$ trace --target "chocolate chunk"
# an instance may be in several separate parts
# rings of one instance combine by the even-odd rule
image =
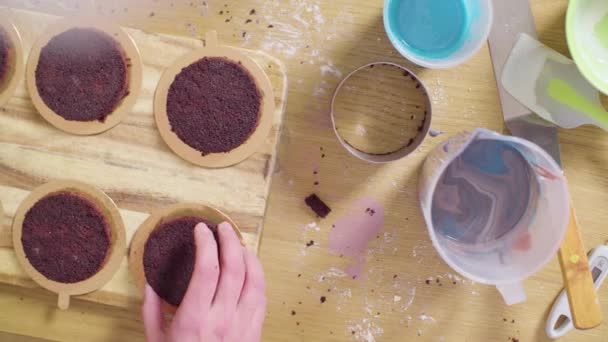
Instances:
[[[77,194],[68,192],[58,192],[47,196],[35,203],[26,214],[23,223],[21,239],[26,257],[35,269],[49,279],[60,283],[74,283],[86,280],[98,272],[103,265],[110,247],[110,230],[108,222],[99,209],[89,200]]]
[[[216,226],[197,217],[189,216],[183,216],[161,223],[150,235],[145,245],[143,259],[145,276],[147,281],[157,294],[168,303],[175,306],[179,306],[189,285],[195,263],[196,247],[194,239],[194,229],[197,224],[203,222],[214,232],[218,231]]]
[[[331,210],[316,194],[312,194],[306,198],[305,202],[319,217],[324,218],[331,212]]]
[[[224,153],[230,151],[246,142],[257,126],[260,115],[262,95],[250,73],[237,63],[222,57],[206,57],[184,68],[175,78],[169,89],[167,101],[167,114],[172,129],[183,142],[205,155],[212,153]]]
[[[48,107],[66,120],[75,121],[105,121],[106,117],[111,114],[128,92],[128,78],[124,52],[116,41],[110,36],[104,32],[89,28],[75,28],[61,33],[54,37],[41,49],[40,56],[35,73],[36,86],[41,98]]]

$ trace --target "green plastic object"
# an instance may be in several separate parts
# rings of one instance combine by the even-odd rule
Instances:
[[[608,0],[570,0],[566,17],[566,34],[570,52],[573,59],[580,71],[591,84],[604,94],[608,94]]]
[[[547,89],[548,94],[552,99],[561,103],[577,111],[582,112],[599,122],[601,126],[608,127],[608,112],[601,107],[596,105],[583,96],[568,83],[561,79],[553,78],[549,82]]]

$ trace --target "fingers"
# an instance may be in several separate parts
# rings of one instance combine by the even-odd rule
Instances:
[[[239,306],[244,305],[250,306],[251,305],[259,305],[266,302],[265,291],[266,286],[263,268],[257,256],[253,252],[246,250],[245,253],[246,277],[239,301]]]
[[[189,285],[175,317],[182,324],[192,326],[197,326],[201,318],[201,313],[209,311],[217,287],[220,269],[218,259],[218,247],[212,232],[204,223],[199,223],[194,230],[196,249],[195,263],[192,276]]]
[[[146,283],[145,287],[144,302],[142,308],[142,314],[143,318],[145,335],[148,342],[161,342],[163,339],[163,334],[164,318],[161,311],[160,303],[160,299],[151,287]]]
[[[246,277],[237,310],[241,316],[241,322],[247,322],[250,326],[249,333],[250,341],[261,341],[261,336],[263,323],[266,315],[266,301],[265,290],[266,286],[263,269],[261,263],[258,258],[253,252],[246,250],[245,253]]]
[[[218,230],[220,249],[220,262],[221,272],[216,295],[213,303],[214,307],[223,308],[225,315],[235,311],[243,286],[245,279],[245,269],[244,252],[245,250],[231,225],[227,223],[223,223],[219,225]]]

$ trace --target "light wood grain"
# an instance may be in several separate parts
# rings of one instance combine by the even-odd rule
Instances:
[[[260,65],[270,78],[275,96],[275,109],[272,113],[271,131],[257,152],[245,161],[233,167],[213,170],[191,165],[172,153],[161,139],[154,123],[152,108],[152,99],[160,74],[179,57],[203,45],[200,40],[147,33],[137,29],[126,29],[141,51],[144,68],[143,87],[132,112],[116,127],[102,134],[88,137],[79,137],[64,133],[51,126],[39,116],[30,103],[24,85],[20,85],[0,116],[0,200],[4,207],[4,214],[9,222],[18,206],[32,188],[49,180],[60,179],[76,180],[97,186],[108,194],[119,206],[127,227],[128,241],[149,211],[171,203],[186,202],[205,203],[224,211],[242,227],[244,239],[252,249],[257,251],[275,157],[275,151],[284,108],[286,83],[284,70],[280,62],[263,53],[247,50],[240,50]],[[112,305],[129,306],[139,302],[140,294],[128,273],[125,249],[119,272],[99,291],[83,297],[87,299]],[[10,225],[2,225],[0,229],[0,261],[0,282],[31,287],[32,282],[15,263],[10,238]],[[55,21],[57,17],[29,11],[12,10],[12,19],[19,28],[26,51],[44,28]]]
[[[283,60],[288,70],[290,88],[277,170],[273,180],[260,251],[268,284],[268,312],[262,341],[366,341],[368,331],[375,341],[508,341],[511,336],[523,342],[549,341],[544,334],[545,319],[553,300],[563,286],[557,256],[540,272],[524,282],[529,300],[520,305],[506,307],[495,288],[449,278],[447,274],[455,274],[440,259],[431,245],[418,204],[417,189],[419,169],[427,152],[450,135],[462,130],[480,127],[503,131],[503,122],[489,54],[486,46],[468,62],[451,70],[429,70],[416,67],[399,56],[386,37],[382,23],[382,1],[318,0],[207,0],[207,8],[200,1],[184,0],[167,1],[139,0],[109,0],[95,3],[96,13],[114,18],[123,24],[163,33],[199,36],[213,28],[231,45],[263,50]],[[362,65],[377,61],[390,61],[404,65],[416,72],[428,85],[433,105],[433,129],[445,131],[445,135],[426,139],[418,151],[398,162],[382,165],[371,165],[358,160],[343,149],[334,136],[328,116],[332,91],[344,75]],[[74,300],[69,311],[52,310],[53,296],[40,290],[0,287],[0,331],[64,341],[143,341],[143,331],[138,309],[120,310]],[[608,136],[596,127],[560,131],[562,157],[585,245],[591,247],[604,243],[607,238],[608,206]],[[381,238],[371,243],[362,278],[356,281],[344,277],[327,275],[324,281],[318,281],[333,268],[341,269],[349,262],[327,252],[327,239],[333,222],[347,213],[353,201],[362,196],[374,197],[384,205],[386,216]],[[562,53],[568,53],[564,32],[565,0],[531,0],[541,41]],[[59,14],[81,12],[88,2],[72,0],[40,0],[29,4],[35,8]],[[302,200],[312,192],[317,192],[334,210],[328,218],[318,222],[319,232],[312,223],[316,220]],[[603,324],[594,329],[571,332],[558,341],[604,342],[608,333],[608,324]],[[603,312],[608,312],[608,285],[598,291]],[[23,0],[5,0],[11,6],[29,6]],[[320,70],[331,63],[342,75]],[[436,321],[419,319],[423,313]],[[327,301],[321,305],[319,296],[327,296]],[[321,158],[320,147],[324,148],[325,158]],[[310,239],[316,244],[305,248]],[[435,282],[439,275],[442,286]],[[395,294],[402,299],[395,303]]]
[[[573,323],[577,329],[591,329],[602,323],[602,314],[597,295],[595,290],[587,256],[587,252],[583,246],[581,235],[574,208],[570,208],[570,218],[563,242],[560,247],[558,255],[565,286],[568,294],[568,300],[573,319]]]

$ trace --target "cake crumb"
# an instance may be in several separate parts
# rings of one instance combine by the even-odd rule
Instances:
[[[319,217],[324,218],[331,212],[331,208],[324,203],[317,195],[313,193],[309,196],[305,198],[305,203],[316,213]]]

